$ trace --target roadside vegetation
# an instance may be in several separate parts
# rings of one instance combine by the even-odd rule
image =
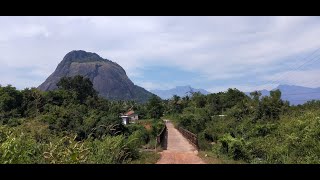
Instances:
[[[228,91],[206,95],[195,93],[190,97],[182,97],[174,96],[172,99],[165,101],[165,116],[173,121],[176,126],[184,128],[198,135],[198,142],[200,149],[200,156],[209,162],[224,163],[248,163],[261,164],[259,163],[299,164],[320,163],[320,101],[311,101],[302,105],[294,106],[290,106],[288,102],[281,100],[281,93],[279,90],[271,91],[269,96],[261,97],[261,92],[253,92],[248,96],[236,89],[229,89]]]

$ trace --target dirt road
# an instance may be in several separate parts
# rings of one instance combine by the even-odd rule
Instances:
[[[187,139],[183,137],[181,133],[176,129],[175,129],[173,125],[169,120],[167,124],[168,133],[167,150],[162,151],[161,153],[161,157],[157,164],[205,164],[204,161],[197,156],[198,152],[188,141]]]

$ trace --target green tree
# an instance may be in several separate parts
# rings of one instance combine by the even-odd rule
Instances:
[[[199,108],[203,108],[206,104],[206,102],[205,95],[204,95],[199,92],[196,92],[192,93],[192,100],[195,106],[195,107]]]
[[[4,87],[0,87],[0,120],[3,118],[13,117],[17,117],[21,116],[21,106],[23,99],[23,97],[20,91],[16,90],[16,88],[11,86],[12,85],[8,85]]]
[[[171,114],[181,113],[183,108],[182,103],[182,101],[180,97],[176,95],[174,95],[170,100],[166,100],[165,103],[167,105],[166,108],[166,113]]]
[[[152,95],[149,99],[147,103],[147,105],[148,113],[151,118],[157,118],[157,119],[161,117],[163,114],[164,110],[161,99],[159,99],[161,98],[155,95]]]
[[[91,96],[92,97],[97,97],[98,93],[97,92],[93,87],[93,85],[89,78],[84,78],[83,76],[77,75],[78,76],[70,77],[65,77],[61,78],[59,82],[57,84],[58,88],[69,91],[75,92],[77,99],[81,103],[83,103],[87,97]]]
[[[250,95],[256,103],[257,102],[258,102],[260,98],[261,94],[262,95],[260,91],[253,91],[255,92],[251,92]]]
[[[281,91],[277,89],[278,90],[272,91],[270,91],[270,96],[266,96],[262,97],[255,114],[255,120],[261,119],[268,120],[278,120],[282,111],[283,107],[285,104],[281,99]]]
[[[30,88],[32,89],[27,88],[22,91],[23,98],[22,107],[24,116],[35,117],[39,115],[44,109],[45,101],[45,99],[42,92],[39,90],[35,88]]]

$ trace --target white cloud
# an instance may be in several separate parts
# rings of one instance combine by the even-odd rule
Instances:
[[[162,89],[170,89],[174,87],[175,87],[175,85],[171,83],[159,83],[151,82],[141,81],[137,81],[135,84],[145,88],[147,90]]]
[[[129,76],[141,78],[142,73],[138,71],[142,67],[160,65],[158,66],[168,65],[185,70],[202,74],[203,81],[212,81],[231,80],[235,78],[244,78],[251,75],[257,80],[265,80],[265,76],[275,70],[279,70],[279,64],[290,64],[292,59],[288,58],[302,53],[306,53],[320,47],[320,42],[315,40],[320,34],[319,18],[315,17],[0,17],[0,25],[0,64],[12,68],[28,67],[33,69],[33,74],[44,81],[47,76],[52,73],[65,54],[71,50],[80,49],[97,53],[103,57],[115,61],[124,68]],[[145,77],[148,83],[141,82],[142,87],[151,88],[169,86],[164,83],[158,84],[153,83]],[[8,77],[8,81],[13,81],[22,86],[23,81]],[[243,85],[243,81],[234,84]],[[227,88],[233,84],[225,84]],[[308,77],[314,80],[316,77]]]
[[[148,90],[155,89],[159,88],[160,86],[160,85],[155,83],[149,82],[140,82],[142,83],[138,83],[138,84]]]

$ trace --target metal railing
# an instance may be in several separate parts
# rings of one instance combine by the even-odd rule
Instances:
[[[183,127],[179,127],[178,130],[190,143],[198,149],[199,149],[198,142],[198,140],[197,135],[187,130],[182,128]]]
[[[157,135],[157,143],[159,146],[160,144],[162,148],[166,149],[166,141],[167,133],[167,129],[166,125],[165,125],[161,132]]]

